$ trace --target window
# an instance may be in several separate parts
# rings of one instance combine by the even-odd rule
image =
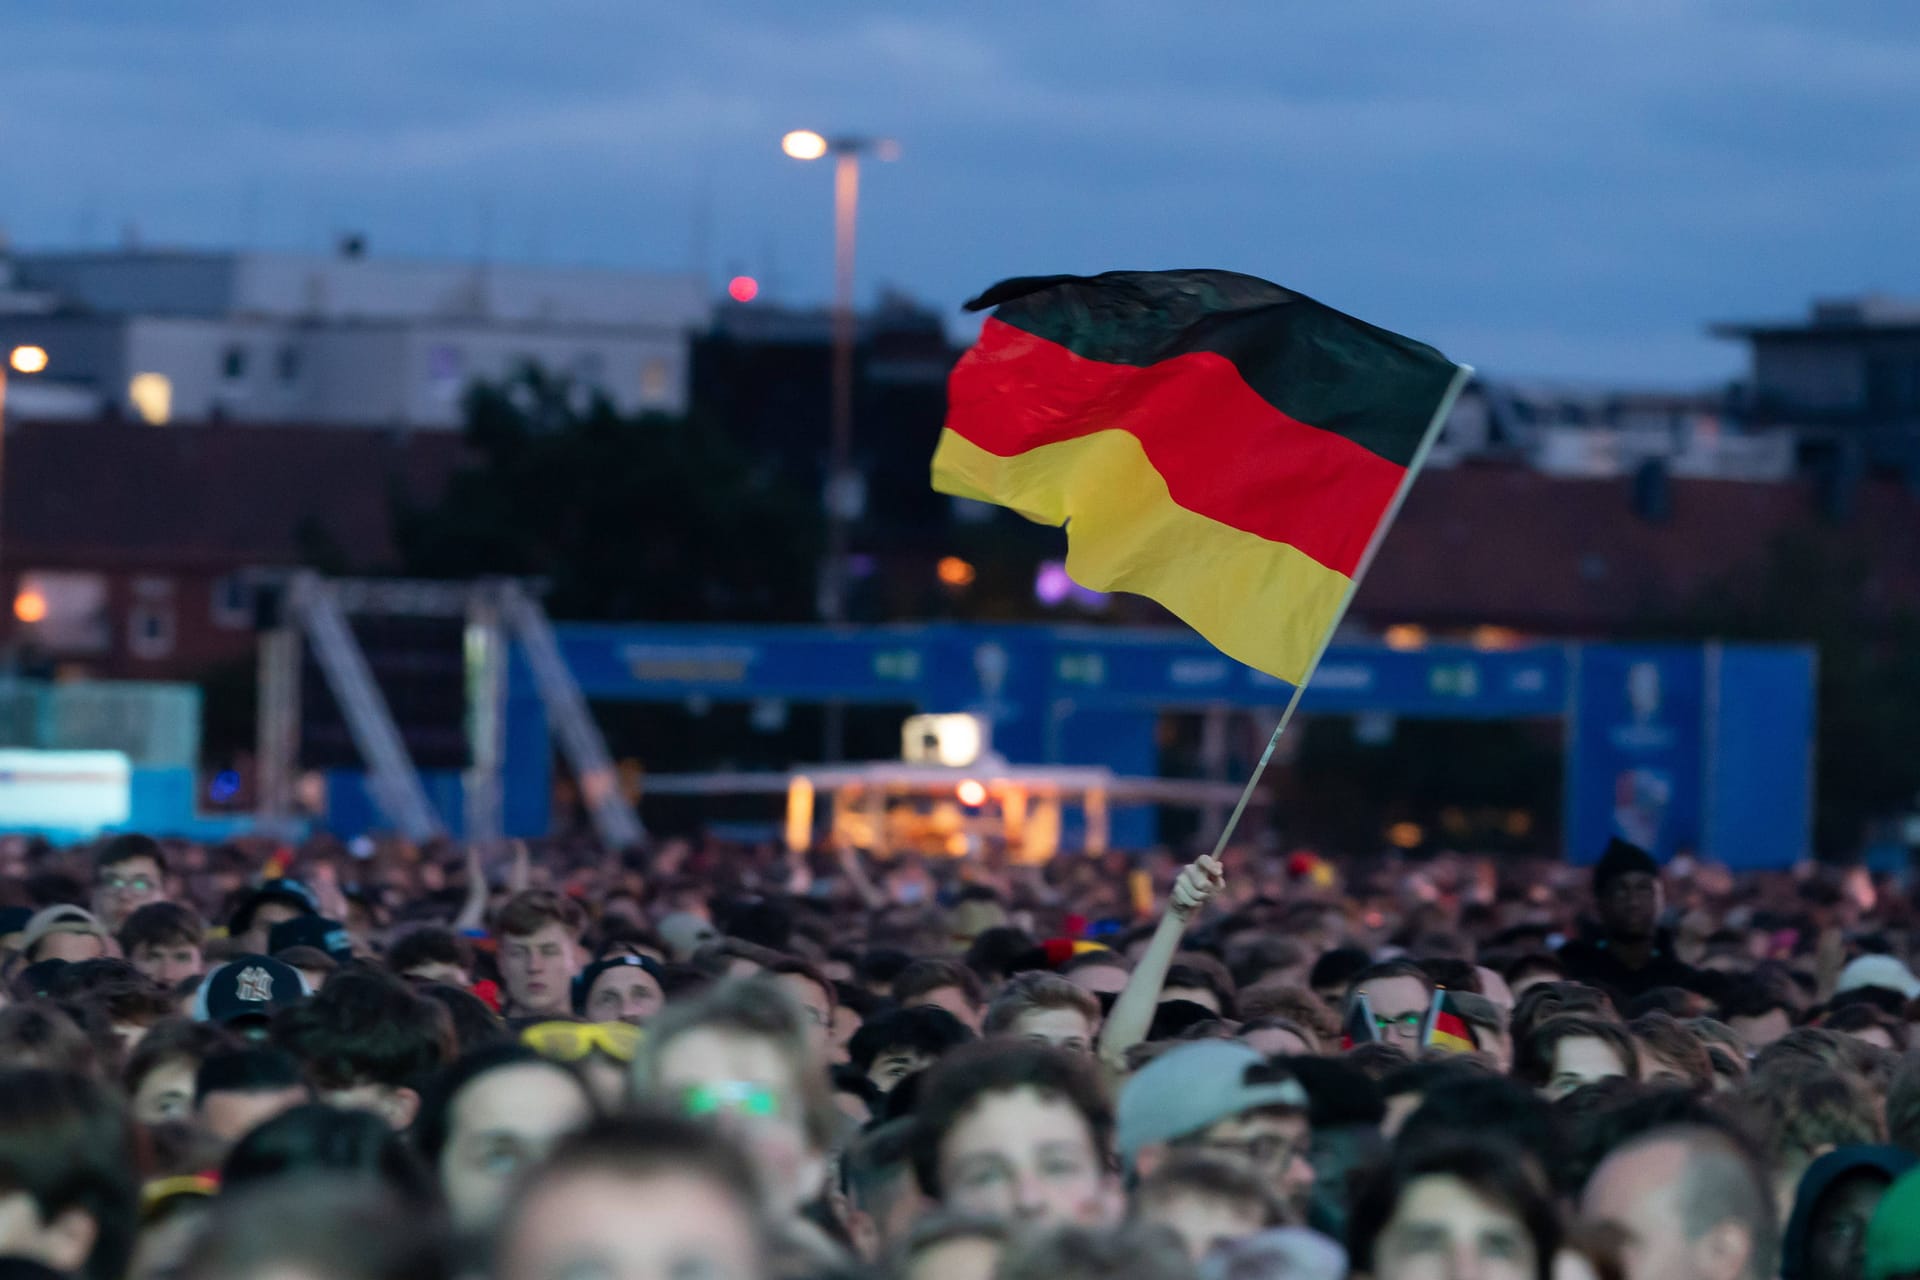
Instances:
[[[217,578],[211,585],[211,620],[216,627],[228,630],[246,629],[252,626],[254,617],[254,596],[252,583],[243,575],[236,573]]]
[[[174,609],[171,601],[147,600],[135,603],[129,613],[128,648],[133,657],[141,659],[156,659],[168,657],[173,653],[175,641]]]
[[[246,377],[248,360],[246,347],[237,344],[227,346],[222,358],[222,374],[227,381],[239,381]]]
[[[300,372],[300,352],[294,345],[286,345],[279,348],[276,358],[276,376],[281,384],[293,384],[298,380]]]
[[[54,571],[26,571],[17,580],[12,607],[19,633],[40,651],[55,655],[102,654],[111,647],[112,636],[107,578],[102,574]]]

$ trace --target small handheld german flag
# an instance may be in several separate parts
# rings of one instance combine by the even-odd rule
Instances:
[[[1341,1046],[1343,1051],[1352,1049],[1362,1044],[1377,1042],[1380,1038],[1379,1029],[1364,991],[1355,993],[1348,1002],[1343,1022]]]
[[[1420,1042],[1423,1048],[1434,1048],[1446,1052],[1464,1053],[1477,1051],[1479,1047],[1471,1026],[1459,1010],[1450,992],[1445,987],[1437,987],[1434,992],[1432,1002],[1423,1024]]]

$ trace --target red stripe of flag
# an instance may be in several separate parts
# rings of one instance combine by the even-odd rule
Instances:
[[[1013,325],[989,318],[977,343],[951,375],[948,427],[989,453],[1011,458],[1043,445],[1115,428],[1134,434],[1180,507],[1273,542],[1289,544],[1331,569],[1350,576],[1406,470],[1343,436],[1288,418],[1246,384],[1232,361],[1211,352],[1194,352],[1142,367],[1095,362]]]

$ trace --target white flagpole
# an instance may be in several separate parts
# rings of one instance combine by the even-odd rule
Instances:
[[[1312,658],[1291,695],[1249,779],[1213,847],[1212,856],[1218,860],[1233,835],[1303,695],[1388,531],[1396,520],[1406,496],[1425,463],[1457,399],[1475,370],[1469,365],[1456,365],[1455,371],[1393,497],[1365,547],[1332,622],[1327,627]]]

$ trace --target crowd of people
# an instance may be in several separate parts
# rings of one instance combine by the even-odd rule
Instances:
[[[1455,856],[1342,862],[1240,846],[1184,865],[1162,851],[1015,865],[989,854],[954,861],[681,842],[616,854],[564,844],[499,852],[382,842],[202,846],[121,834],[79,849],[0,839],[0,1276],[220,1280],[860,1280],[1773,1280],[1920,1277],[1920,1060],[1905,1057],[1920,998],[1906,955],[1916,918],[1903,892],[1854,868],[1738,876],[1683,856],[1666,865],[1618,841],[1589,869]]]

